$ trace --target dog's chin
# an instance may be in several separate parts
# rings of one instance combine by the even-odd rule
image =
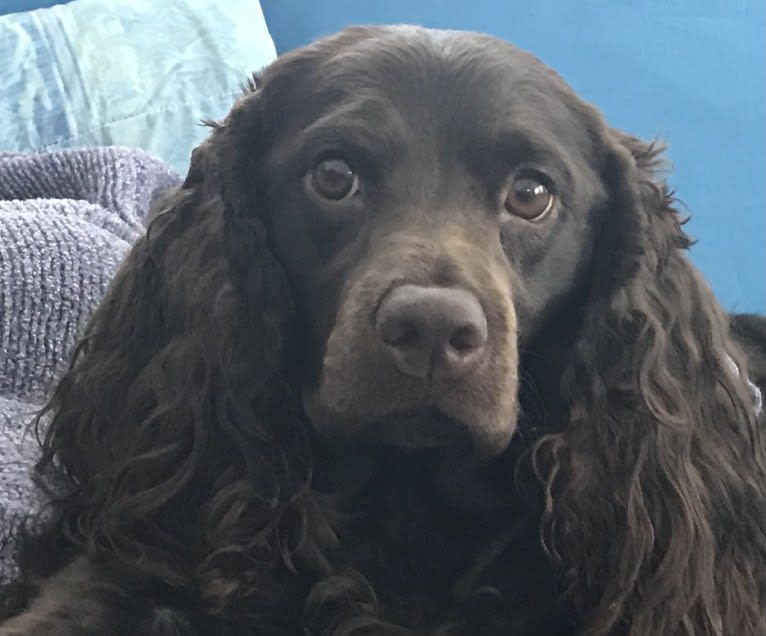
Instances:
[[[452,454],[457,453],[478,458],[495,456],[503,451],[510,441],[515,428],[515,418],[509,418],[507,428],[497,431],[491,436],[477,433],[475,422],[464,422],[432,405],[426,405],[420,408],[394,409],[384,414],[366,415],[358,413],[346,413],[326,407],[321,400],[321,391],[305,389],[303,395],[304,409],[315,431],[329,440],[360,442],[367,444],[381,444],[408,450],[442,449]]]

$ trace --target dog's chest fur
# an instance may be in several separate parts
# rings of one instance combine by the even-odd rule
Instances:
[[[427,461],[408,462],[389,457],[364,488],[347,502],[349,514],[339,532],[341,550],[350,566],[367,580],[375,592],[384,621],[415,629],[417,633],[450,628],[457,633],[476,633],[508,636],[514,634],[548,633],[565,634],[575,630],[570,609],[558,600],[561,594],[553,568],[541,549],[538,530],[539,514],[537,507],[514,496],[493,509],[468,511],[446,501],[435,485]]]

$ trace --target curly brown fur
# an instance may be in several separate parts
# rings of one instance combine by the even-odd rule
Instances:
[[[684,253],[690,244],[668,188],[654,174],[662,149],[617,132],[538,60],[490,37],[399,27],[354,28],[282,57],[251,83],[246,93],[194,154],[186,181],[157,215],[122,267],[49,404],[38,476],[52,500],[48,524],[24,539],[21,580],[6,590],[1,635],[375,634],[701,636],[766,634],[766,460],[763,429],[749,401],[747,357],[729,334],[728,318]],[[486,350],[479,364],[456,379],[414,378],[392,362],[375,329],[380,305],[401,285],[463,290],[476,299],[486,319]],[[502,191],[514,173],[543,178],[557,201],[548,215],[535,222],[504,213]],[[359,194],[334,202],[317,195],[312,175],[328,152],[347,161],[360,178]]]

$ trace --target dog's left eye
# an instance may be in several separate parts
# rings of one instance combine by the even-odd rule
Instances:
[[[329,157],[320,161],[315,165],[310,174],[310,183],[315,192],[322,197],[331,201],[340,201],[352,197],[359,190],[359,177],[349,164],[344,160],[338,157]]]
[[[533,177],[517,177],[510,185],[505,196],[503,204],[507,212],[527,220],[536,220],[542,218],[551,210],[555,198],[548,187],[537,178]]]

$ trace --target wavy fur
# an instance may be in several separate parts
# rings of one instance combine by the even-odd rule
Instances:
[[[537,449],[546,493],[544,536],[550,550],[560,556],[572,580],[573,589],[588,619],[583,634],[607,634],[617,627],[624,634],[758,634],[764,629],[764,538],[764,467],[763,424],[757,421],[742,382],[724,367],[727,354],[746,368],[738,348],[728,338],[728,319],[682,251],[691,245],[666,185],[655,181],[653,173],[662,148],[620,135],[615,161],[627,174],[617,174],[619,205],[632,216],[633,233],[618,227],[615,251],[623,262],[599,264],[604,271],[632,271],[611,293],[604,294],[597,280],[571,363],[562,378],[562,389],[571,412],[564,431],[541,438]]]

